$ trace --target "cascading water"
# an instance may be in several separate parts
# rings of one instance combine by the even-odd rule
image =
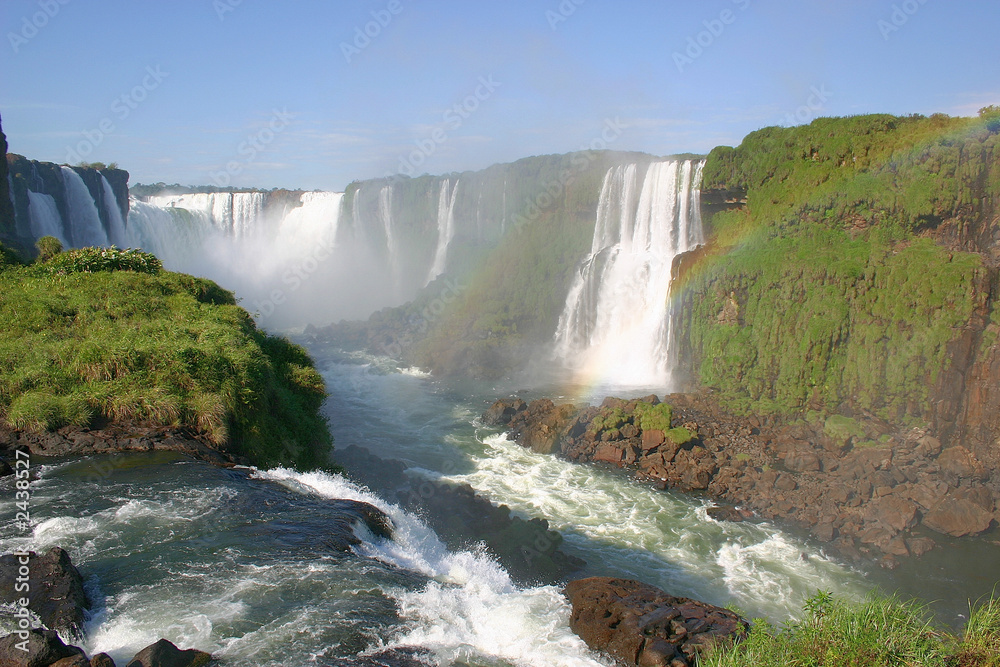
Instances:
[[[670,363],[669,298],[673,258],[702,244],[699,185],[704,161],[672,160],[653,163],[643,170],[634,164],[612,167],[606,174],[600,196],[592,247],[572,285],[555,334],[555,355],[571,368],[614,385],[638,387],[670,385]]]
[[[103,174],[100,175],[104,197],[103,201],[108,222],[108,236],[110,243],[119,247],[124,247],[126,244],[126,238],[125,223],[123,219],[112,187]]]
[[[30,225],[31,234],[37,239],[46,236],[53,236],[59,239],[65,248],[70,246],[69,240],[63,228],[63,222],[59,213],[57,204],[52,196],[28,190]]]
[[[301,194],[298,204],[273,221],[264,212],[265,193],[203,194],[152,197],[149,203],[132,199],[125,237],[128,245],[144,249],[157,255],[168,269],[209,277],[246,300],[245,306],[263,320],[273,318],[267,324],[288,326],[302,324],[322,306],[322,294],[332,279],[326,261],[333,251],[343,193],[309,192]]]
[[[101,222],[100,216],[94,200],[80,175],[70,167],[62,166],[62,172],[66,196],[69,219],[70,240],[75,247],[94,246],[110,246],[108,235]]]
[[[455,232],[454,218],[455,206],[459,182],[457,180],[452,188],[449,180],[443,180],[440,186],[437,219],[438,240],[434,257],[425,285],[431,282],[446,270],[448,248]]]

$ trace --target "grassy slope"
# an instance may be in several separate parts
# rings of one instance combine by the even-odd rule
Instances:
[[[284,463],[307,467],[325,464],[332,441],[324,419],[317,413],[325,395],[323,381],[302,348],[258,330],[246,311],[236,305],[233,295],[207,280],[159,270],[155,257],[138,255],[121,263],[144,261],[131,270],[105,270],[92,265],[93,272],[79,272],[85,251],[66,252],[45,264],[22,267],[7,263],[0,271],[0,419],[15,428],[50,429],[65,425],[84,425],[98,418],[158,425],[188,425],[206,434],[214,442],[261,465]]]
[[[772,412],[835,408],[845,401],[897,421],[920,417],[928,411],[929,391],[950,362],[947,349],[972,323],[974,312],[986,305],[988,274],[978,253],[950,251],[929,237],[944,223],[960,237],[964,227],[982,216],[1000,192],[998,137],[982,119],[865,116],[820,120],[798,128],[767,128],[747,136],[739,147],[714,149],[706,165],[704,188],[745,189],[746,207],[717,214],[712,222],[715,251],[688,277],[682,338],[695,361],[694,373],[736,409]],[[727,304],[736,303],[737,318],[722,316]]]
[[[831,598],[828,594],[819,593],[806,604],[805,620],[776,628],[762,620],[756,620],[748,637],[735,647],[719,648],[699,663],[703,667],[988,667],[1000,666],[1000,600],[993,599],[973,609],[963,635],[957,636],[936,629],[929,624],[927,610],[918,604],[873,595],[857,604]]]

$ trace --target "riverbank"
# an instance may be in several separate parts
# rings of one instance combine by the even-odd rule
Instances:
[[[739,417],[722,410],[709,394],[672,394],[661,400],[654,396],[632,400],[608,398],[601,405],[581,408],[540,399],[529,403],[516,399],[499,399],[482,418],[485,423],[506,428],[517,442],[536,451],[556,454],[573,461],[605,463],[630,470],[637,477],[680,492],[705,494],[725,505],[712,513],[722,520],[741,520],[752,516],[783,521],[808,528],[815,537],[850,559],[877,559],[884,567],[896,567],[899,558],[922,555],[936,546],[935,538],[994,534],[999,518],[1000,479],[964,447],[944,447],[939,440],[922,430],[899,432],[873,418],[837,416],[820,421],[780,421],[774,418]],[[651,412],[661,419],[661,423],[652,422]]]

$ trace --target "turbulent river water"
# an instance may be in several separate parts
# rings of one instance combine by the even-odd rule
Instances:
[[[32,486],[33,532],[22,535],[7,521],[0,532],[0,549],[66,547],[84,575],[95,608],[81,644],[89,652],[107,651],[121,664],[141,648],[163,636],[182,646],[211,651],[231,665],[316,665],[395,647],[419,647],[430,664],[494,667],[505,665],[607,665],[568,630],[569,608],[557,586],[518,587],[498,564],[479,550],[452,552],[416,517],[337,475],[284,470],[222,469],[171,454],[133,454],[41,463]],[[480,493],[523,514],[545,518],[565,536],[564,550],[588,561],[580,576],[599,574],[636,578],[677,594],[737,606],[749,615],[782,620],[818,589],[856,597],[876,586],[941,602],[941,615],[952,622],[967,608],[967,597],[988,593],[986,567],[996,545],[962,542],[891,573],[841,564],[806,537],[765,522],[717,522],[707,516],[708,501],[656,490],[612,469],[574,464],[525,450],[477,420],[490,401],[514,387],[445,384],[383,358],[353,357],[313,348],[331,394],[326,409],[338,446],[363,445],[379,456],[404,459],[416,474],[469,483]],[[343,511],[334,499],[364,500],[388,512],[396,528],[392,542],[356,529],[363,542],[348,554],[333,550],[325,536]],[[10,479],[0,487],[0,516],[15,516]]]

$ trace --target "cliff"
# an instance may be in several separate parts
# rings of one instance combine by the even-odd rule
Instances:
[[[930,425],[939,438],[967,446],[993,469],[1000,467],[1000,455],[993,443],[998,432],[1000,358],[996,343],[1000,314],[996,310],[1000,176],[997,126],[984,118],[934,117],[873,116],[817,120],[805,127],[764,129],[747,136],[739,147],[713,149],[704,172],[707,199],[728,199],[723,193],[746,192],[745,203],[728,196],[733,206],[711,215],[709,247],[675,266],[682,288],[675,313],[681,371],[694,384],[711,388],[727,406],[739,412],[793,414],[814,411],[911,426]]]
[[[5,135],[2,130],[2,124],[0,124],[0,243],[10,243],[15,236],[14,231],[15,226],[13,205],[11,199],[9,173],[6,156],[8,146]]]

